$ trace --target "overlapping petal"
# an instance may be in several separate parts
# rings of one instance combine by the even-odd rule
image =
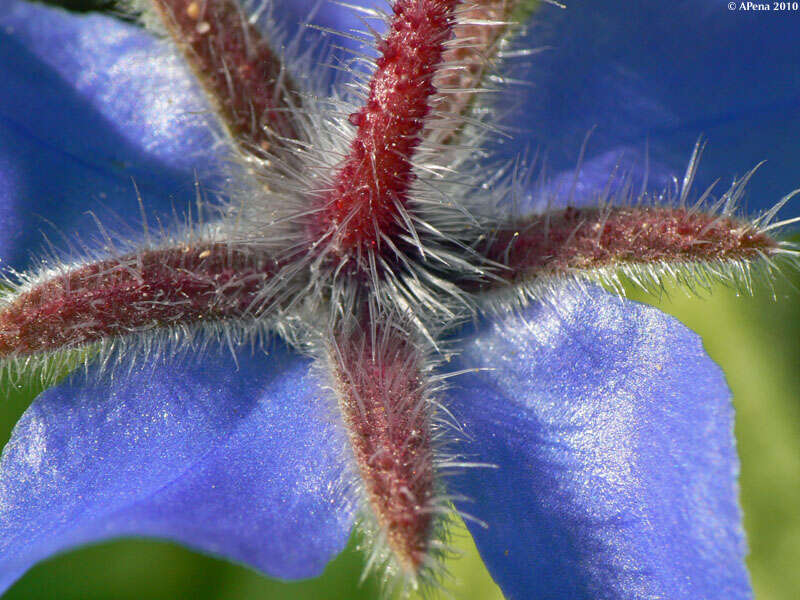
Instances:
[[[134,180],[149,213],[182,213],[194,196],[194,174],[208,171],[216,158],[208,150],[214,143],[206,120],[207,105],[176,55],[145,30],[101,15],[81,16],[15,0],[0,5],[0,77],[4,83],[0,99],[0,252],[4,266],[28,267],[31,249],[43,247],[42,230],[58,245],[65,245],[58,237],[80,231],[85,236],[96,230],[88,211],[95,211],[105,226],[135,236],[142,232]],[[133,228],[126,232],[119,221]]]
[[[201,550],[247,564],[277,578],[314,577],[346,545],[354,515],[341,489],[343,439],[329,412],[319,380],[308,372],[308,362],[277,346],[268,355],[239,352],[236,365],[230,354],[189,361],[145,362],[128,375],[104,376],[84,382],[82,375],[41,395],[23,415],[4,451],[0,465],[0,590],[5,589],[33,564],[53,554],[83,544],[120,536],[150,536],[172,539]]]
[[[737,499],[738,462],[733,435],[733,412],[728,389],[720,369],[706,356],[698,336],[658,310],[608,296],[603,290],[579,291],[565,289],[549,298],[550,305],[536,304],[517,314],[487,322],[469,337],[454,368],[471,370],[453,381],[448,404],[472,439],[461,446],[468,459],[498,467],[469,469],[453,481],[458,493],[471,500],[458,503],[461,510],[487,523],[486,528],[468,524],[488,568],[509,598],[746,598],[751,594],[744,562],[745,545]]]
[[[797,186],[796,165],[800,156],[800,47],[794,42],[800,19],[798,12],[773,13],[729,10],[728,3],[717,0],[685,0],[667,3],[651,2],[621,5],[609,0],[579,0],[567,2],[564,10],[543,4],[521,46],[549,48],[526,61],[517,74],[529,82],[509,124],[525,129],[506,146],[510,158],[525,144],[546,153],[550,172],[572,171],[587,133],[595,127],[586,154],[586,181],[579,181],[574,198],[581,199],[603,185],[615,166],[634,172],[638,181],[646,165],[653,188],[667,184],[672,175],[681,176],[695,141],[701,133],[709,139],[698,182],[704,187],[719,177],[724,187],[763,160],[768,161],[750,187],[747,207],[752,211],[768,207]],[[560,185],[562,202],[571,187],[572,175],[566,175]]]
[[[198,178],[205,192],[219,187],[219,167],[226,154],[210,131],[209,105],[179,55],[169,45],[141,27],[102,15],[77,15],[20,0],[6,0],[0,7],[0,78],[4,82],[0,104],[0,267],[29,268],[32,249],[44,247],[44,233],[61,248],[75,242],[74,232],[80,231],[84,237],[97,230],[88,210],[97,215],[105,227],[136,239],[142,232],[136,184],[150,219],[172,225],[174,213],[183,214],[195,199],[194,181]],[[289,32],[275,43],[291,45],[296,59],[309,62],[308,52],[340,66],[346,59],[341,52],[331,54],[330,45],[358,45],[305,25],[312,20],[318,27],[349,32],[362,24],[356,13],[306,0],[274,7],[274,16]],[[317,69],[311,79],[323,76]]]

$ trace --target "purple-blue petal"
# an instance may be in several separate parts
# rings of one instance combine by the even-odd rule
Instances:
[[[153,224],[173,224],[172,212],[183,213],[194,200],[196,175],[205,189],[217,189],[219,160],[224,154],[209,129],[209,105],[176,51],[144,29],[104,15],[81,16],[19,0],[4,0],[0,9],[0,148],[0,267],[29,268],[32,250],[44,247],[43,232],[61,248],[80,234],[84,238],[97,232],[90,210],[111,230],[136,238],[142,232],[136,186]],[[276,8],[276,18],[287,30],[286,41],[302,31],[301,43],[293,45],[296,54],[307,54],[309,47],[317,47],[314,56],[322,56],[324,45],[352,43],[304,25],[309,20],[326,29],[349,31],[361,24],[355,12],[303,0]],[[339,64],[346,59],[341,54],[327,57],[328,62]],[[320,77],[318,67],[309,77]]]
[[[174,52],[141,28],[101,15],[77,16],[58,10],[14,0],[5,0],[0,7],[0,140],[0,255],[4,266],[23,267],[28,265],[30,249],[43,247],[42,230],[58,244],[60,234],[71,236],[80,231],[84,237],[98,231],[87,211],[95,211],[110,230],[122,228],[119,220],[133,228],[127,235],[142,234],[134,180],[150,213],[182,213],[194,198],[195,171],[202,175],[213,168],[216,155],[212,135],[206,124],[207,104]]]
[[[508,598],[602,598],[741,599],[751,595],[744,559],[746,550],[737,495],[738,462],[733,434],[733,411],[723,374],[704,352],[700,339],[676,320],[652,308],[612,297],[598,289],[580,291],[565,289],[552,295],[548,304],[535,304],[515,314],[485,323],[467,337],[463,353],[452,367],[470,371],[454,379],[448,405],[471,438],[460,446],[467,459],[497,466],[468,469],[451,482],[454,490],[468,500],[457,501],[458,508],[488,525],[468,524],[487,567]]]
[[[0,461],[0,590],[6,588],[37,561],[75,546],[119,536],[150,536],[174,540],[199,550],[240,562],[276,577],[293,579],[317,575],[347,542],[354,516],[341,487],[343,439],[329,412],[319,380],[308,370],[308,361],[275,346],[268,355],[239,352],[238,364],[223,350],[202,360],[147,362],[126,373],[83,380],[82,374],[40,396],[20,419]]]
[[[800,154],[800,46],[796,42],[800,12],[729,11],[727,0],[697,0],[627,3],[623,6],[610,0],[575,0],[562,9],[543,5],[534,18],[535,24],[520,45],[550,48],[524,61],[529,66],[518,70],[531,83],[509,125],[524,128],[505,151],[513,156],[521,143],[546,152],[550,173],[574,169],[585,135],[596,126],[587,148],[586,161],[598,160],[605,165],[605,180],[616,162],[639,175],[649,151],[650,182],[659,187],[668,175],[682,176],[695,140],[703,133],[709,141],[701,166],[698,183],[703,187],[720,177],[726,186],[736,174],[740,176],[763,160],[768,161],[751,185],[747,203],[750,210],[765,208],[799,185],[796,167]]]

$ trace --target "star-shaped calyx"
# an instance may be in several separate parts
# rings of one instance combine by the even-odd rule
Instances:
[[[354,475],[364,500],[365,514],[391,560],[411,582],[436,574],[436,558],[445,551],[444,530],[452,512],[445,487],[447,471],[464,461],[447,453],[447,413],[436,401],[443,378],[435,367],[452,352],[448,340],[460,325],[486,311],[505,311],[545,296],[554,285],[595,279],[615,285],[620,271],[645,287],[658,286],[665,275],[688,283],[721,278],[746,285],[753,263],[771,268],[777,258],[794,256],[793,250],[770,235],[781,223],[771,222],[782,203],[754,222],[735,216],[748,176],[712,202],[709,191],[694,202],[689,197],[702,147],[696,147],[681,187],[673,194],[634,194],[626,183],[612,182],[593,208],[572,207],[519,216],[520,171],[492,165],[482,150],[493,134],[490,92],[499,89],[497,73],[504,50],[530,8],[524,0],[396,0],[389,15],[367,14],[387,20],[387,32],[376,41],[377,57],[359,56],[370,65],[369,76],[354,65],[344,65],[358,88],[351,98],[324,98],[291,75],[282,57],[234,0],[155,0],[144,9],[147,20],[168,33],[205,89],[234,162],[228,196],[209,208],[200,225],[157,233],[146,229],[139,242],[86,260],[18,276],[0,304],[0,359],[13,372],[35,365],[51,368],[78,349],[86,359],[103,361],[163,342],[165,352],[189,347],[198,333],[240,345],[276,333],[326,366],[349,441]]]

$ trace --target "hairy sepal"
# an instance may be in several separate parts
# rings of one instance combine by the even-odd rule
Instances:
[[[480,246],[480,252],[493,264],[492,277],[479,286],[484,295],[480,304],[506,310],[508,300],[521,304],[546,297],[553,288],[567,282],[596,282],[623,296],[627,281],[645,292],[661,295],[668,283],[674,283],[692,293],[708,292],[718,282],[752,294],[754,280],[761,279],[769,283],[784,267],[797,268],[799,255],[796,245],[779,239],[777,234],[796,220],[777,221],[775,216],[800,190],[794,191],[756,218],[747,218],[741,208],[747,185],[757,167],[733,183],[719,198],[712,198],[713,185],[693,202],[689,203],[703,145],[698,141],[689,164],[681,187],[656,194],[644,191],[635,196],[628,181],[610,180],[594,206],[590,204],[508,219],[506,223],[494,226]],[[509,185],[509,194],[520,193]]]
[[[394,16],[389,25],[389,32],[379,44],[380,55],[370,81],[368,97],[364,106],[348,118],[357,129],[349,151],[334,179],[332,192],[321,199],[321,206],[310,227],[310,237],[330,236],[334,255],[345,255],[381,247],[383,237],[396,238],[395,224],[399,221],[398,212],[407,208],[409,186],[413,180],[412,157],[421,140],[421,132],[430,109],[429,102],[435,91],[432,81],[440,66],[446,41],[452,36],[453,10],[458,0],[398,0],[393,7]]]
[[[260,159],[282,153],[283,139],[290,143],[297,140],[299,133],[293,121],[292,115],[297,101],[295,87],[282,60],[259,28],[250,22],[250,17],[235,0],[150,0],[151,10],[145,12],[151,20],[159,20],[179,48],[201,84],[234,143],[244,153]]]
[[[453,146],[478,134],[474,127],[480,128],[482,123],[492,113],[490,95],[499,91],[499,83],[503,81],[500,65],[503,58],[503,51],[509,48],[513,39],[524,29],[523,25],[539,3],[534,0],[482,0],[462,2],[456,12],[452,38],[448,43],[443,62],[444,66],[433,81],[437,92],[430,102],[434,114],[423,135],[426,146],[433,153],[453,153]]]
[[[265,335],[271,321],[267,313],[279,312],[278,304],[285,299],[291,286],[277,262],[259,248],[198,239],[187,239],[178,245],[173,238],[170,245],[148,245],[144,248],[51,267],[30,275],[19,275],[10,280],[0,300],[0,363],[10,375],[35,370],[46,384],[79,362],[134,363],[134,356],[157,352],[172,356],[188,350],[201,351],[210,340],[221,340],[231,347]]]
[[[444,493],[441,479],[453,462],[444,445],[443,434],[454,426],[443,416],[435,399],[441,388],[442,380],[434,375],[430,346],[418,332],[413,321],[399,315],[365,309],[360,316],[341,321],[333,332],[327,354],[328,370],[348,437],[364,508],[360,526],[365,540],[370,541],[367,571],[382,569],[387,589],[401,588],[407,591],[439,584],[443,575],[441,561],[448,552],[447,529],[455,514]]]

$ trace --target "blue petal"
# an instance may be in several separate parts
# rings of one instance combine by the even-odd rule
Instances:
[[[567,2],[566,10],[543,6],[522,46],[551,48],[524,61],[531,67],[521,70],[532,85],[519,104],[525,112],[510,124],[526,128],[508,147],[511,155],[524,143],[546,150],[551,172],[574,168],[583,139],[592,127],[597,126],[589,143],[586,159],[592,169],[605,169],[604,180],[618,161],[627,169],[643,169],[648,146],[651,181],[656,186],[666,183],[666,175],[682,176],[695,140],[703,133],[710,142],[701,164],[699,184],[704,186],[719,177],[728,184],[734,175],[740,176],[764,159],[768,161],[750,187],[748,206],[752,210],[766,207],[800,185],[796,168],[800,153],[800,46],[796,42],[800,12],[776,13],[729,11],[726,2],[715,0],[628,3],[623,7],[611,0]]]
[[[80,377],[44,393],[30,407],[16,427],[0,461],[0,591],[6,588],[37,561],[78,545],[119,536],[151,536],[169,539],[249,565],[270,575],[288,579],[319,575],[326,563],[346,545],[354,515],[341,492],[343,439],[330,418],[319,381],[308,372],[308,362],[278,347],[267,356],[240,352],[237,367],[229,355],[214,356],[199,362],[144,363],[129,375],[99,378],[87,384]]]
[[[554,294],[549,305],[538,304],[483,326],[469,338],[455,368],[471,371],[454,379],[449,406],[474,441],[463,443],[462,451],[471,460],[498,468],[470,468],[453,482],[459,494],[471,500],[457,503],[461,510],[485,522],[489,528],[468,524],[489,570],[509,599],[550,598],[610,598],[735,599],[751,596],[744,560],[745,544],[737,498],[738,462],[733,434],[733,412],[723,374],[704,352],[699,338],[674,319],[650,307],[616,299],[597,289],[581,292],[565,290]]]
[[[140,234],[139,211],[133,178],[148,210],[171,213],[174,206],[181,213],[194,196],[195,169],[202,174],[214,165],[213,140],[206,123],[207,104],[175,54],[143,29],[103,16],[80,16],[14,0],[5,0],[0,7],[0,125],[0,255],[4,266],[25,267],[29,249],[42,246],[42,228],[55,240],[50,224],[60,233],[97,231],[87,211],[96,211],[107,226],[115,227],[118,216]]]
[[[134,180],[151,217],[170,223],[174,208],[180,213],[194,200],[194,180],[198,172],[204,187],[213,189],[218,182],[211,175],[218,169],[219,153],[208,124],[209,106],[177,54],[144,29],[101,15],[79,16],[18,0],[3,0],[0,13],[0,109],[0,267],[30,267],[30,249],[43,246],[42,230],[59,245],[60,237],[97,231],[88,210],[98,214],[103,225],[135,237],[142,232]],[[333,43],[333,35],[303,26],[312,14],[317,26],[346,32],[360,25],[355,12],[328,5],[315,11],[316,0],[301,0],[278,8],[278,21],[288,29],[287,39],[302,31],[295,53],[305,53],[312,47]],[[336,44],[355,45],[336,37]],[[328,61],[340,64],[342,54]]]

